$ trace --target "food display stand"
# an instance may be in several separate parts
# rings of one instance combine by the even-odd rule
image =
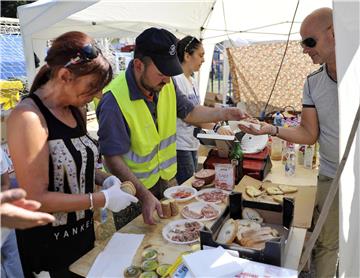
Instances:
[[[300,225],[293,226],[290,228],[285,251],[284,267],[292,269],[297,269],[298,267],[307,229],[311,222],[312,212],[310,215],[301,213],[298,217],[296,211],[314,205],[316,189],[317,173],[317,169],[306,169],[301,166],[297,166],[295,175],[290,177],[285,176],[284,169],[284,165],[278,161],[273,161],[273,167],[270,173],[265,177],[264,181],[280,184],[294,185],[304,187],[305,195],[296,198],[295,205],[295,217]],[[165,225],[172,221],[183,218],[180,213],[169,219],[158,219],[157,225],[149,225],[145,224],[141,215],[136,218],[123,227],[118,232],[122,233],[145,234],[144,238],[133,259],[132,263],[135,265],[140,265],[142,260],[141,255],[144,249],[149,248],[153,248],[157,250],[159,254],[158,259],[160,263],[173,264],[182,252],[193,250],[193,245],[184,245],[171,243],[164,239],[162,235],[162,230]],[[77,274],[86,277],[97,256],[105,246],[107,242],[102,242],[71,265],[70,270]],[[197,201],[194,199],[184,203],[179,203],[179,208],[180,212],[184,205]],[[213,224],[215,220],[203,222],[208,228]],[[234,191],[241,191],[241,184],[235,186]],[[192,178],[183,184],[190,185]],[[126,252],[126,250],[119,250],[119,252]],[[113,262],[116,263],[116,257]]]

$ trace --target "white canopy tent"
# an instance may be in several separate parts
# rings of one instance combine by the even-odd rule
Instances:
[[[29,82],[33,79],[35,72],[33,57],[33,51],[43,60],[46,54],[46,40],[54,38],[62,33],[72,30],[83,31],[95,38],[112,37],[134,37],[148,27],[153,26],[166,28],[179,36],[192,35],[202,38],[206,53],[206,63],[201,67],[200,79],[201,93],[204,97],[207,84],[212,55],[215,43],[231,38],[238,37],[247,40],[269,41],[286,39],[297,4],[297,0],[212,0],[182,0],[153,1],[149,0],[135,1],[125,0],[70,1],[40,0],[31,4],[19,7],[18,11],[24,44]],[[340,149],[343,153],[350,128],[350,124],[360,100],[359,94],[360,56],[360,33],[359,29],[360,7],[359,1],[348,1],[334,0],[335,35],[337,39],[337,54],[340,115]],[[340,276],[359,277],[359,205],[359,187],[360,183],[359,152],[360,146],[359,128],[342,179],[341,194],[341,222],[340,237],[341,249]],[[291,34],[291,39],[299,39],[298,31],[303,18],[313,10],[320,7],[332,7],[331,0],[300,0]]]
[[[42,62],[46,54],[46,40],[51,39],[67,31],[74,30],[82,31],[95,38],[114,37],[135,37],[143,30],[152,26],[166,28],[181,38],[186,35],[192,35],[203,39],[206,56],[200,72],[200,94],[203,101],[207,85],[214,47],[216,43],[233,38],[260,41],[286,40],[288,35],[293,17],[296,10],[296,14],[291,34],[291,39],[299,39],[299,29],[302,19],[313,10],[320,7],[331,6],[331,0],[300,0],[297,10],[297,0],[253,0],[249,1],[241,0],[176,0],[160,1],[144,0],[140,1],[108,0],[67,1],[49,0],[40,0],[31,4],[19,7],[18,12],[24,44],[29,82],[34,78],[35,71],[33,60],[33,51],[37,54]]]

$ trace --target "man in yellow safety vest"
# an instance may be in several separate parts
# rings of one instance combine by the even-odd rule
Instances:
[[[200,123],[215,122],[222,120],[240,120],[248,115],[236,108],[211,108],[198,105],[194,106],[177,87],[171,77],[182,73],[182,68],[176,53],[177,38],[166,29],[149,28],[140,34],[136,39],[134,54],[134,58],[130,63],[126,71],[120,73],[104,90],[104,94],[97,109],[97,114],[99,122],[99,137],[100,151],[104,155],[105,165],[112,174],[122,180],[129,180],[133,182],[137,190],[137,196],[142,203],[142,210],[145,223],[155,224],[152,211],[156,210],[159,216],[163,215],[158,199],[162,199],[162,193],[167,187],[169,181],[175,177],[177,168],[176,159],[176,118],[178,117],[190,124],[196,125]]]

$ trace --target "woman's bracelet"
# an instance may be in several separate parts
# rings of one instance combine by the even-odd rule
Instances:
[[[89,193],[90,206],[89,209],[92,210],[94,209],[93,198],[93,197],[92,193]]]

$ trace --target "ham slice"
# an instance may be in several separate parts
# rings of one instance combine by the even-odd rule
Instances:
[[[191,219],[200,219],[204,217],[203,214],[195,212],[195,211],[188,209],[190,208],[186,206],[182,211],[183,216]]]

